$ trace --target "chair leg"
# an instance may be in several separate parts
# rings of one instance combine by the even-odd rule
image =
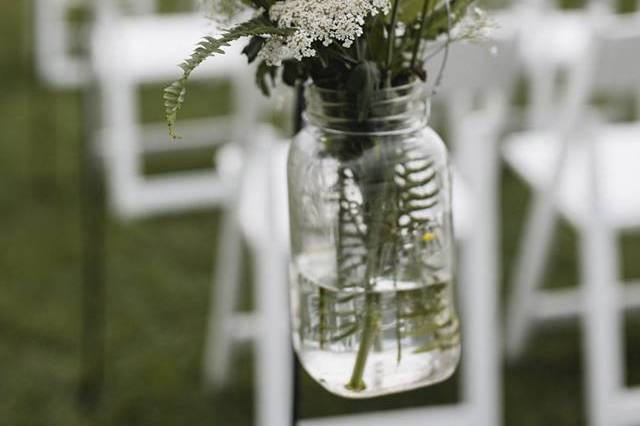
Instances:
[[[512,285],[507,308],[506,335],[506,351],[509,358],[514,359],[520,356],[525,348],[529,334],[533,313],[531,308],[535,309],[534,299],[537,287],[541,284],[550,244],[553,240],[553,234],[556,223],[556,219],[550,194],[538,194],[527,219],[524,235],[522,239],[512,281]]]
[[[459,275],[463,341],[462,390],[463,400],[470,405],[473,413],[473,424],[497,426],[502,424],[501,405],[501,357],[499,340],[498,301],[499,264],[498,259],[498,215],[497,206],[498,170],[497,137],[491,131],[498,126],[488,126],[484,130],[476,125],[468,129],[469,134],[462,137],[461,141],[471,141],[475,142],[461,144],[459,155],[462,166],[468,174],[471,191],[471,205],[478,214],[474,215],[470,233],[462,241],[459,262]]]
[[[239,292],[239,278],[241,267],[242,240],[237,217],[237,209],[229,208],[225,212],[220,227],[221,232],[218,245],[216,266],[212,285],[209,315],[205,340],[204,360],[204,378],[205,386],[212,388],[223,386],[226,380],[230,362],[233,339],[231,331],[233,324],[233,315]]]
[[[101,141],[105,154],[106,181],[109,203],[120,219],[127,220],[141,213],[138,193],[142,164],[139,149],[140,140],[137,128],[137,108],[138,100],[135,83],[129,79],[123,78],[112,78],[101,81],[100,94],[103,125],[105,138]]]
[[[293,404],[293,355],[291,349],[290,324],[288,300],[288,250],[277,235],[279,222],[286,207],[286,201],[277,196],[279,189],[276,175],[282,171],[274,169],[280,163],[274,163],[274,145],[265,140],[257,154],[262,160],[263,174],[262,189],[266,195],[264,208],[265,220],[261,227],[262,232],[256,234],[250,239],[256,266],[255,304],[259,320],[255,349],[256,373],[256,426],[287,426],[292,424]]]
[[[588,425],[593,426],[613,426],[615,413],[612,409],[613,398],[624,386],[623,327],[623,316],[619,301],[618,266],[618,248],[615,234],[610,230],[600,227],[590,227],[581,231],[580,249],[582,281],[584,285],[584,308],[583,327],[586,393],[586,405],[588,409]]]
[[[286,256],[279,255],[277,247],[259,249],[263,253],[256,253],[256,304],[260,318],[255,350],[256,368],[256,426],[287,426],[291,424],[292,405],[293,397],[292,389],[293,373],[291,367],[293,361],[292,356],[287,299],[287,267]]]
[[[528,127],[533,128],[546,128],[551,123],[554,112],[554,104],[553,100],[554,86],[554,77],[555,79],[554,67],[539,63],[528,72],[530,87],[530,94],[531,100],[526,119]]]

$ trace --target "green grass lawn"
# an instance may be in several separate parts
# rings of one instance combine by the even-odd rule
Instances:
[[[0,15],[0,60],[3,84],[0,99],[0,315],[0,424],[5,425],[250,425],[252,421],[252,354],[248,346],[238,348],[230,374],[233,379],[226,390],[211,395],[202,391],[200,365],[219,213],[211,211],[123,223],[110,216],[107,221],[106,263],[107,291],[107,359],[104,398],[95,413],[80,411],[76,399],[80,355],[81,303],[81,235],[78,160],[82,126],[81,93],[56,92],[37,82],[33,70],[28,0],[17,3],[4,1]],[[507,425],[584,425],[582,394],[580,335],[576,321],[566,325],[542,328],[535,336],[524,359],[504,368],[505,417]],[[434,387],[370,401],[356,402],[332,397],[305,376],[302,387],[301,412],[306,417],[455,401],[457,379]],[[529,196],[524,186],[507,171],[503,176],[502,220],[504,273],[508,276]],[[575,282],[574,236],[564,227],[558,233],[548,282]],[[640,322],[630,317],[628,329],[628,382],[640,382]],[[217,85],[197,91],[190,104],[196,114],[220,109],[222,102],[212,102],[209,93],[224,97],[225,87]],[[624,241],[626,276],[640,276],[640,240],[631,238]],[[161,120],[160,86],[143,90],[144,118]],[[175,167],[176,159],[152,159],[146,168],[151,172]],[[195,167],[206,163],[201,157],[179,159]]]

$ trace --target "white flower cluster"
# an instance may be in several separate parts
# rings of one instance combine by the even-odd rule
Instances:
[[[288,36],[275,36],[269,39],[259,55],[270,65],[279,66],[284,59],[293,58],[300,60],[305,57],[312,57],[316,55],[316,50],[312,47],[314,42],[321,42],[324,46],[328,46],[334,42],[338,42],[348,49],[356,39],[362,35],[365,19],[369,16],[374,16],[380,13],[387,14],[390,7],[389,0],[283,0],[275,3],[270,10],[270,17],[282,28],[297,28],[296,32]]]
[[[459,41],[464,40],[478,42],[485,42],[490,40],[494,29],[496,28],[496,24],[491,20],[483,10],[477,7],[471,7],[455,27],[451,29],[450,36],[452,41]]]

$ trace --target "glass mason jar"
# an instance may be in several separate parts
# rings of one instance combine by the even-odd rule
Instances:
[[[355,101],[345,92],[322,89],[310,84],[306,91],[306,126],[290,147],[288,170],[292,254],[291,269],[291,303],[294,347],[305,370],[330,392],[346,397],[363,398],[403,391],[443,381],[454,372],[460,357],[459,325],[453,299],[453,245],[449,167],[446,148],[441,139],[428,125],[429,100],[423,83],[377,91],[370,103],[370,114],[365,120],[356,116]]]

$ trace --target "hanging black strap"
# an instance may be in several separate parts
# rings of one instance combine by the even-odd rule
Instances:
[[[79,161],[79,187],[81,203],[82,237],[82,311],[81,346],[81,368],[78,395],[81,404],[88,412],[95,412],[102,397],[105,365],[105,344],[106,336],[105,305],[106,282],[105,275],[105,217],[106,211],[103,176],[100,161],[95,154],[93,144],[97,118],[96,110],[98,91],[92,68],[90,65],[88,82],[84,88],[81,107],[83,124],[79,129],[81,139]],[[92,30],[95,22],[95,9],[91,9],[90,21],[86,25]],[[87,56],[88,48],[85,47]]]
[[[292,395],[293,399],[292,404],[292,426],[297,426],[299,418],[299,411],[301,395],[300,376],[300,370],[295,352],[292,347],[292,385],[293,390]],[[296,88],[293,122],[293,130],[294,136],[302,129],[303,125],[304,97],[304,85],[300,82]]]

